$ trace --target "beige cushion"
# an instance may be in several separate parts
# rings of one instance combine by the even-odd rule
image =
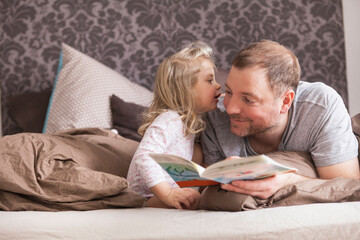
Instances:
[[[65,44],[62,44],[62,67],[58,74],[50,101],[44,128],[44,133],[52,133],[61,130],[73,128],[95,127],[104,128],[111,128],[111,115],[109,99],[113,93],[125,101],[135,103],[144,106],[148,106],[153,97],[153,93],[145,88],[132,82],[120,74],[97,61]]]

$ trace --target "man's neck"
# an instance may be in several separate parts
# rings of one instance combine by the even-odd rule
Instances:
[[[287,126],[288,120],[288,113],[286,114],[281,116],[277,125],[273,128],[268,131],[265,132],[260,134],[248,136],[249,143],[251,147],[255,152],[259,154],[263,154],[271,152],[278,151],[283,135]]]

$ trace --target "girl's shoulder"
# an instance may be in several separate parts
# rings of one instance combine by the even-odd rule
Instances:
[[[169,123],[172,122],[176,122],[181,121],[180,115],[175,111],[171,110],[167,110],[159,115],[155,118],[154,123],[163,122]]]
[[[169,132],[169,133],[174,131],[175,132],[182,131],[183,127],[183,123],[179,114],[175,111],[171,110],[166,110],[168,111],[164,112],[157,116],[150,126],[149,128],[155,128],[159,130],[161,129],[162,131]]]

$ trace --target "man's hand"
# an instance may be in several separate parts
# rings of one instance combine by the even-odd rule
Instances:
[[[267,178],[258,180],[236,180],[229,184],[222,184],[221,188],[226,190],[249,195],[263,199],[265,199],[271,196],[282,187],[302,181],[309,179],[294,173],[282,173],[284,174],[279,174],[272,177]]]

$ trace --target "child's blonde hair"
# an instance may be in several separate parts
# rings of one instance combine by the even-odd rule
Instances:
[[[198,41],[192,43],[180,51],[169,57],[163,60],[159,67],[156,75],[154,91],[154,98],[149,109],[148,113],[144,115],[143,123],[138,132],[143,135],[148,127],[155,119],[160,114],[170,109],[176,111],[180,116],[185,126],[184,134],[187,135],[190,133],[197,133],[201,131],[205,128],[205,124],[200,115],[194,111],[194,106],[195,108],[193,87],[197,81],[198,72],[200,71],[201,59],[209,60],[215,68],[213,52],[212,48],[204,42]]]

